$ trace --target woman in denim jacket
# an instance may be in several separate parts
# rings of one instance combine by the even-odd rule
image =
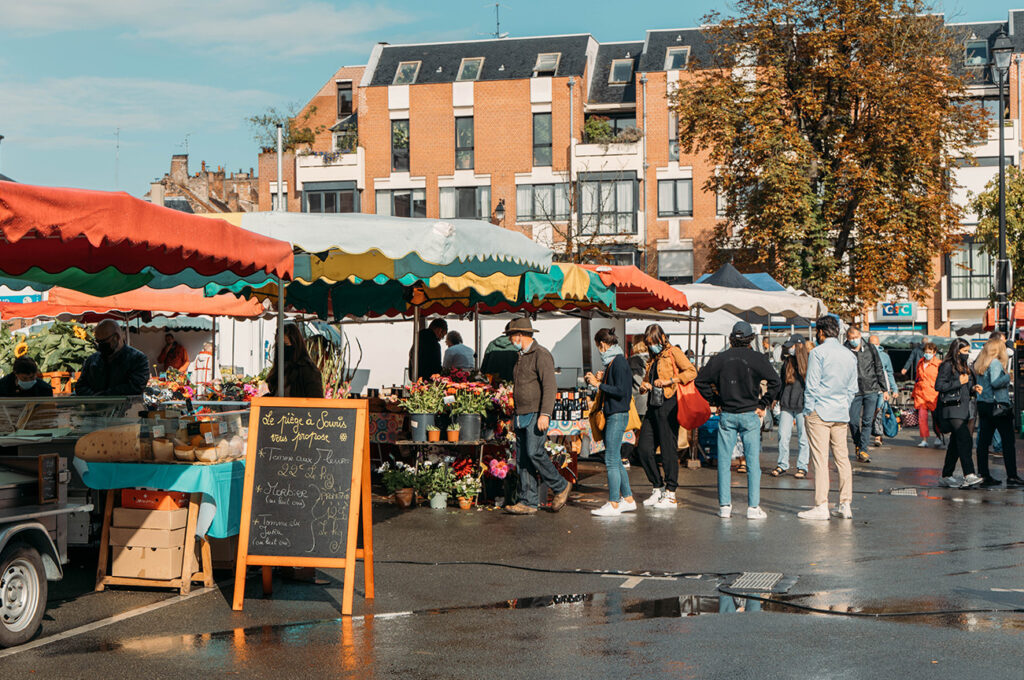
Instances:
[[[983,478],[982,487],[997,487],[1002,482],[989,474],[989,450],[994,431],[998,430],[1003,444],[1002,448],[1006,473],[1007,488],[1021,488],[1024,483],[1017,475],[1016,456],[1014,437],[1014,418],[1012,402],[1009,394],[1010,378],[1007,369],[1009,362],[1004,341],[1000,339],[990,339],[985,345],[975,363],[974,368],[981,391],[977,398],[980,431],[976,455],[978,472]]]

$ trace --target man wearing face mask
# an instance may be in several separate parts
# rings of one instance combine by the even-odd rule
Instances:
[[[150,375],[148,359],[144,353],[127,345],[121,326],[115,321],[108,319],[97,324],[94,333],[97,352],[90,356],[83,365],[80,376],[75,386],[75,394],[86,396],[123,396],[142,395]]]
[[[888,400],[889,394],[888,381],[878,352],[873,345],[862,342],[860,329],[853,325],[847,332],[847,341],[844,345],[853,353],[857,360],[858,392],[850,408],[850,429],[858,460],[864,463],[870,463],[870,458],[867,451],[872,439],[872,428],[880,392],[883,399]]]
[[[548,350],[536,343],[533,337],[536,331],[528,318],[518,318],[510,323],[506,333],[520,354],[514,370],[513,395],[516,411],[513,422],[517,448],[517,465],[519,472],[518,502],[504,509],[508,514],[521,515],[536,514],[540,502],[537,476],[554,492],[551,510],[556,513],[566,504],[571,487],[558,472],[544,448],[556,395],[556,384],[553,358]]]
[[[13,364],[11,373],[0,380],[0,397],[28,398],[33,397],[49,397],[53,395],[53,390],[49,383],[37,378],[38,368],[34,360],[26,356],[16,358]]]
[[[869,339],[869,343],[878,353],[885,374],[889,393],[894,399],[898,392],[898,386],[896,382],[892,361],[888,353],[881,345],[881,341],[879,335],[871,335]],[[876,430],[873,443],[877,447],[882,446],[881,436],[877,434],[881,430]],[[876,419],[876,424],[881,422]]]

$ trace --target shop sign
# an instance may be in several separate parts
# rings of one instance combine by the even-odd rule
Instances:
[[[877,304],[876,313],[876,321],[882,321],[912,322],[916,319],[917,304],[913,302],[881,302]]]

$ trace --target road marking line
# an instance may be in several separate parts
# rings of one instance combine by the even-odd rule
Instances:
[[[991,592],[1005,592],[1024,593],[1024,588],[995,588],[991,588]]]
[[[198,596],[217,591],[218,587],[211,587],[194,590],[188,594],[174,597],[124,612],[47,637],[32,641],[10,649],[0,651],[0,660],[23,651],[27,651],[86,633],[176,604],[183,602]]]
[[[602,577],[607,578],[620,578],[625,579],[619,588],[628,589],[632,589],[639,585],[645,580],[673,581],[678,580],[674,577],[642,576],[607,574],[603,574]]]

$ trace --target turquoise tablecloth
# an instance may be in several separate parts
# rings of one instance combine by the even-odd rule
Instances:
[[[225,538],[239,533],[244,473],[244,462],[240,460],[208,465],[188,465],[145,463],[108,463],[88,462],[75,458],[74,463],[87,487],[94,489],[146,488],[204,494],[203,502],[197,527],[197,535],[206,535],[213,538]]]

